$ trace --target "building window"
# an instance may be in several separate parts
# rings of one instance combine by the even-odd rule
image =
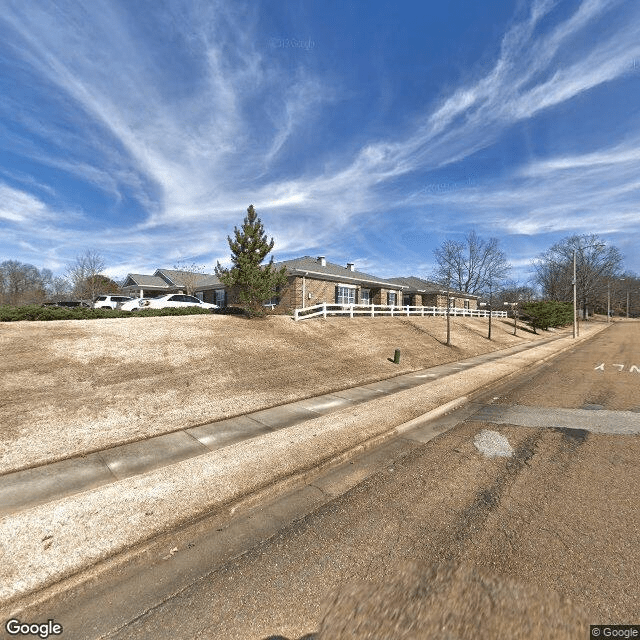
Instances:
[[[463,305],[464,303],[464,309],[468,309],[467,310],[470,308],[470,301],[466,299],[465,298]]]
[[[218,289],[214,291],[215,296],[214,297],[214,304],[215,304],[219,307],[224,307],[225,305],[225,298],[226,298],[224,289]]]
[[[411,303],[411,294],[403,294],[403,306],[412,306]]]
[[[390,306],[395,306],[397,301],[397,296],[396,292],[388,292],[387,297],[387,304]]]
[[[355,304],[355,294],[356,290],[355,287],[337,286],[336,289],[336,304]]]
[[[372,304],[371,303],[370,289],[361,289],[360,296],[360,300],[361,304],[368,305]]]

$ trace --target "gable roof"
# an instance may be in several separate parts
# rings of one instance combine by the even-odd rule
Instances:
[[[165,280],[168,285],[176,287],[184,287],[188,284],[197,286],[195,287],[222,285],[221,281],[213,274],[194,272],[184,270],[164,269],[157,269],[153,277],[159,277]]]
[[[160,277],[155,275],[135,274],[128,274],[123,286],[131,286],[131,285],[148,287],[163,288],[169,288],[168,283]]]
[[[398,277],[388,280],[391,282],[398,282],[407,286],[409,291],[409,292],[422,293],[435,293],[446,292],[446,287],[440,284],[413,276],[407,277]],[[479,296],[452,289],[450,289],[450,293],[469,298],[478,298]]]
[[[324,266],[318,259],[310,256],[302,256],[304,257],[273,263],[277,267],[286,267],[288,274],[295,275],[302,275],[307,274],[322,279],[334,281],[348,281],[385,287],[392,285],[399,289],[403,289],[407,287],[400,283],[362,272],[356,270],[352,270],[348,267],[326,261]]]

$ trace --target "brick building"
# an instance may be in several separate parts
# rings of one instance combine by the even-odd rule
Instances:
[[[304,308],[323,303],[407,306],[446,306],[446,290],[434,283],[414,277],[406,277],[386,279],[356,270],[354,263],[350,262],[343,265],[328,262],[324,256],[315,257],[305,256],[300,258],[273,263],[276,268],[286,267],[287,283],[265,304],[283,311]],[[157,269],[153,275],[129,274],[122,288],[128,294],[141,297],[151,297],[172,293],[190,293],[205,301],[222,307],[239,303],[237,292],[230,290],[213,274],[164,269]],[[452,307],[477,309],[477,296],[451,291]]]

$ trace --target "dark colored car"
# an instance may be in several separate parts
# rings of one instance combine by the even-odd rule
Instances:
[[[51,306],[71,308],[78,307],[83,307],[90,308],[93,306],[90,302],[82,300],[63,300],[65,301],[60,301],[44,303],[42,306]]]

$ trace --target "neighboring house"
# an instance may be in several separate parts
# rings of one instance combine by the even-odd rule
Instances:
[[[398,277],[389,279],[389,282],[398,283],[404,285],[402,305],[405,306],[447,307],[447,289],[436,283],[412,276],[410,277]],[[448,298],[452,299],[450,304],[452,307],[466,309],[478,309],[478,296],[450,289]]]
[[[224,306],[227,304],[227,299],[225,287],[214,274],[210,274],[168,269],[157,269],[153,275],[135,274],[128,274],[123,285],[122,290],[133,296],[144,297],[155,297],[171,293],[178,293],[182,292],[192,294],[204,301]]]
[[[344,266],[328,262],[324,256],[316,257],[306,256],[273,264],[277,268],[286,267],[287,283],[278,294],[277,298],[273,300],[280,308],[287,309],[303,308],[323,303],[333,304],[398,305],[402,304],[402,293],[407,287],[401,284],[362,272],[356,270],[354,263],[349,262]]]

